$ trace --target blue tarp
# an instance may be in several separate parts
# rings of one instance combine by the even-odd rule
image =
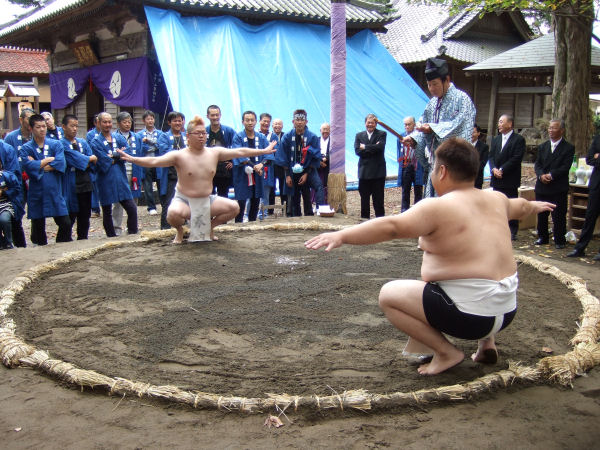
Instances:
[[[283,120],[285,132],[291,129],[293,109],[307,110],[309,128],[318,135],[321,123],[330,121],[330,28],[325,26],[281,21],[272,21],[259,26],[249,25],[232,16],[214,17],[183,17],[175,11],[144,7],[173,108],[184,113],[188,119],[198,114],[205,118],[207,105],[218,104],[222,111],[222,123],[239,130],[243,128],[241,119],[243,111],[265,112]],[[356,181],[358,159],[353,148],[355,133],[365,130],[364,119],[368,113],[374,113],[384,122],[398,131],[403,132],[403,118],[408,115],[420,117],[428,100],[427,96],[387,51],[372,32],[365,29],[347,40],[347,85],[346,172],[348,181]],[[388,175],[397,174],[396,139],[388,133],[386,153]]]

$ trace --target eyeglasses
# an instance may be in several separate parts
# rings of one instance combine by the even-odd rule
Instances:
[[[200,131],[196,131],[194,132],[190,132],[186,133],[189,135],[206,136],[207,134],[207,132],[203,131],[205,132]]]

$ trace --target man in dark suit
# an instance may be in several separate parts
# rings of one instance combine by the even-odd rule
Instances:
[[[361,218],[366,219],[370,219],[370,198],[372,195],[373,201],[373,205],[376,217],[380,217],[385,215],[384,204],[384,192],[386,172],[386,165],[384,156],[387,132],[376,129],[377,121],[377,117],[373,114],[367,114],[365,121],[366,130],[356,134],[354,146],[356,155],[359,156],[358,168],[359,188],[359,192],[361,199]]]
[[[584,223],[579,239],[574,250],[566,255],[569,257],[584,256],[586,248],[592,238],[597,219],[600,214],[600,134],[593,140],[586,158],[586,163],[594,168],[589,181],[588,202]],[[593,261],[600,261],[600,252],[593,257]]]
[[[509,198],[517,198],[521,179],[521,164],[525,150],[525,139],[514,131],[514,120],[511,115],[505,114],[499,118],[498,125],[499,134],[493,138],[490,151],[489,163],[491,174],[491,187],[496,191],[502,192]],[[518,229],[518,220],[510,220],[509,225],[512,241],[516,240]]]
[[[569,183],[568,177],[575,150],[574,146],[563,138],[565,129],[563,120],[554,119],[549,122],[548,132],[550,139],[538,146],[535,164],[536,181],[535,190],[536,200],[549,202],[557,205],[552,212],[554,244],[557,249],[563,249],[566,244],[566,220]],[[538,239],[535,241],[535,245],[549,244],[548,221],[549,211],[538,213],[537,222]]]
[[[477,176],[475,180],[475,188],[482,189],[484,174],[484,168],[488,161],[489,151],[489,146],[484,142],[480,140],[481,132],[481,128],[476,124],[475,124],[472,132],[471,143],[475,148],[479,155],[479,162],[480,160],[479,168]]]

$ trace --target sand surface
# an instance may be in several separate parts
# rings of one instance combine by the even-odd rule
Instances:
[[[521,265],[520,310],[513,324],[499,336],[500,360],[494,368],[466,361],[442,376],[423,379],[399,355],[406,338],[387,324],[376,303],[379,287],[392,278],[418,276],[420,255],[413,242],[396,242],[369,247],[339,249],[327,255],[304,250],[300,244],[310,232],[223,234],[220,243],[171,246],[168,241],[117,248],[60,269],[34,284],[11,310],[21,336],[34,345],[70,362],[111,375],[219,393],[258,396],[268,392],[327,395],[333,390],[364,388],[374,392],[406,391],[466,381],[506,366],[509,359],[533,364],[543,355],[540,348],[547,346],[559,353],[566,351],[581,309],[570,292],[553,279]],[[0,420],[3,448],[200,448],[329,448],[334,447],[357,448],[593,448],[600,437],[600,376],[597,368],[575,381],[573,390],[550,385],[532,386],[517,385],[481,396],[470,402],[382,412],[340,412],[291,414],[279,430],[262,426],[266,416],[198,410],[135,398],[122,398],[68,387],[32,370],[0,368]],[[66,251],[99,245],[106,239],[97,236],[87,241],[2,252],[5,258],[0,280],[4,285],[22,270],[62,255]],[[600,293],[599,264],[563,258],[564,251],[533,249],[528,231],[522,231],[515,251],[536,256],[588,281],[588,289],[597,297]],[[474,342],[456,341],[467,352],[474,350]],[[356,219],[335,217],[333,223],[352,223]]]

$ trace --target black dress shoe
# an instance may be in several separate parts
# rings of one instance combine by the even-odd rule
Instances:
[[[566,245],[564,244],[555,244],[555,248],[558,249],[564,249]]]
[[[595,261],[600,261],[600,253],[599,253],[595,255],[592,259]]]
[[[549,243],[549,241],[547,240],[541,239],[543,238],[538,238],[534,243],[534,245],[545,245]]]
[[[511,240],[514,241],[518,240],[517,239],[517,235],[516,234],[512,234],[511,236]]]
[[[581,257],[585,256],[585,254],[583,250],[579,250],[575,249],[567,254],[566,256],[569,257]]]

